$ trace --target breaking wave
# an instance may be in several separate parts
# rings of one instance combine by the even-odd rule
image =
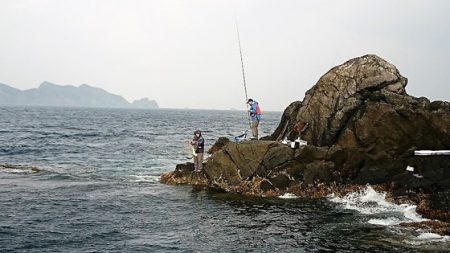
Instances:
[[[366,188],[360,191],[351,193],[343,197],[330,196],[330,201],[340,204],[345,209],[355,210],[362,214],[377,216],[382,216],[380,217],[375,217],[368,220],[368,223],[376,225],[382,225],[386,226],[399,224],[403,222],[417,222],[426,221],[426,219],[416,212],[416,206],[408,204],[394,204],[386,200],[386,192],[376,192],[371,186],[367,186]]]
[[[386,192],[377,192],[369,185],[362,190],[348,194],[343,197],[329,196],[329,201],[339,204],[342,208],[356,211],[363,215],[367,215],[367,223],[380,226],[391,227],[404,222],[420,222],[429,220],[424,218],[416,212],[416,206],[408,204],[397,204],[391,203],[386,200]],[[417,246],[433,243],[443,243],[446,245],[450,240],[450,236],[442,236],[438,234],[429,232],[419,229],[412,232],[406,232],[410,235],[400,240],[404,243]]]
[[[450,241],[450,236],[444,236],[434,233],[426,232],[422,232],[424,233],[421,233],[417,236],[409,239],[405,239],[404,242],[408,244],[417,246],[424,245],[428,245],[431,243],[442,243],[446,246]]]

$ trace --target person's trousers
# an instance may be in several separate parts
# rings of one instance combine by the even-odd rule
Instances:
[[[194,156],[194,167],[195,171],[202,171],[203,165],[203,161],[204,153],[196,153],[196,156]]]
[[[251,125],[252,133],[253,138],[259,139],[258,138],[258,129],[259,121],[257,120],[253,120]]]

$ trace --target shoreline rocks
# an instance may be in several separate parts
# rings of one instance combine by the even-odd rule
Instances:
[[[397,201],[409,201],[418,205],[417,211],[427,218],[450,222],[450,203],[449,199],[450,181],[450,156],[428,157],[415,157],[413,151],[424,149],[431,150],[450,149],[450,103],[442,101],[431,102],[425,98],[418,98],[407,95],[405,88],[408,82],[393,65],[374,55],[366,55],[348,61],[331,69],[307,92],[303,101],[292,102],[284,112],[279,125],[272,135],[265,137],[258,141],[246,141],[237,143],[221,139],[212,151],[212,155],[206,163],[202,182],[206,186],[244,195],[275,196],[291,193],[304,197],[324,197],[331,193],[340,194],[367,184],[375,185],[386,191]],[[309,143],[299,149],[293,149],[279,142],[284,139],[293,140],[300,136]],[[196,182],[190,175],[179,171],[173,182],[190,184]],[[299,124],[309,123],[309,127],[303,132],[296,129]],[[171,183],[168,176],[162,175],[162,182]],[[415,172],[406,171],[407,166],[415,167]]]

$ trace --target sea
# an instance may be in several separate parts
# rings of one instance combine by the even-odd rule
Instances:
[[[277,198],[253,198],[189,186],[173,186],[160,183],[161,174],[174,170],[176,165],[190,161],[187,143],[197,129],[201,130],[206,141],[206,148],[210,148],[219,137],[233,138],[249,128],[245,111],[221,110],[159,109],[153,110],[35,107],[0,107],[0,252],[385,252],[450,252],[450,237],[400,226],[402,221],[421,221],[425,219],[418,214],[414,205],[397,205],[387,202],[384,193],[375,191],[371,186],[343,197],[330,196],[322,199],[301,199],[290,193]],[[260,127],[260,136],[268,135],[274,131],[280,121],[282,112],[264,112]]]

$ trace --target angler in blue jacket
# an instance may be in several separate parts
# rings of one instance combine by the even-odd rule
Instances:
[[[248,99],[247,104],[249,104],[250,107],[249,112],[252,122],[251,124],[252,134],[253,138],[258,139],[258,126],[261,119],[261,110],[257,101],[253,101],[255,100],[251,99],[252,98]]]

